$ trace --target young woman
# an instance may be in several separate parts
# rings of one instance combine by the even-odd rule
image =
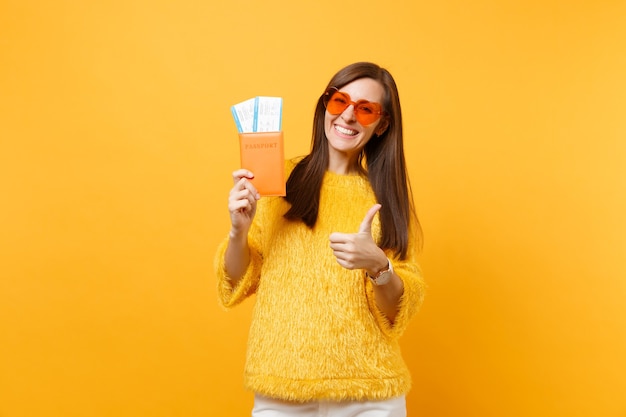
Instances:
[[[401,109],[396,83],[388,71],[373,63],[359,62],[341,69],[331,80],[319,99],[315,110],[311,151],[308,155],[287,162],[287,197],[261,197],[249,181],[255,174],[244,169],[232,172],[234,183],[228,202],[231,224],[230,234],[218,248],[215,263],[220,301],[227,309],[256,293],[256,299],[249,337],[244,379],[246,387],[256,394],[252,416],[359,416],[406,416],[405,397],[411,383],[409,372],[401,356],[398,340],[423,300],[424,285],[416,257],[422,233],[414,209],[404,156]]]

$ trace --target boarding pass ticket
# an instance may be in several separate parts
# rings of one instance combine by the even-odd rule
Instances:
[[[281,131],[282,117],[282,109],[283,101],[281,97],[258,96],[231,106],[231,112],[235,121],[239,133],[264,132],[268,132]]]

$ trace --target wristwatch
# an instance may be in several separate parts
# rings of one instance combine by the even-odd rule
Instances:
[[[390,280],[393,273],[394,273],[391,261],[388,259],[388,266],[382,270],[378,272],[375,276],[372,276],[366,271],[367,276],[374,285],[379,286],[387,284]]]

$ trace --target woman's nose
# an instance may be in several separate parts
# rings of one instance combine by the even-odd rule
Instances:
[[[344,121],[349,122],[354,122],[355,120],[355,116],[354,105],[351,104],[343,111],[341,117]]]

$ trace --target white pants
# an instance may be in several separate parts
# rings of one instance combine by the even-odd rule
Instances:
[[[320,401],[316,401],[304,403],[294,403],[268,398],[257,394],[254,398],[254,407],[252,411],[252,417],[341,417],[406,417],[406,402],[404,396],[382,401],[346,401],[342,402]]]

